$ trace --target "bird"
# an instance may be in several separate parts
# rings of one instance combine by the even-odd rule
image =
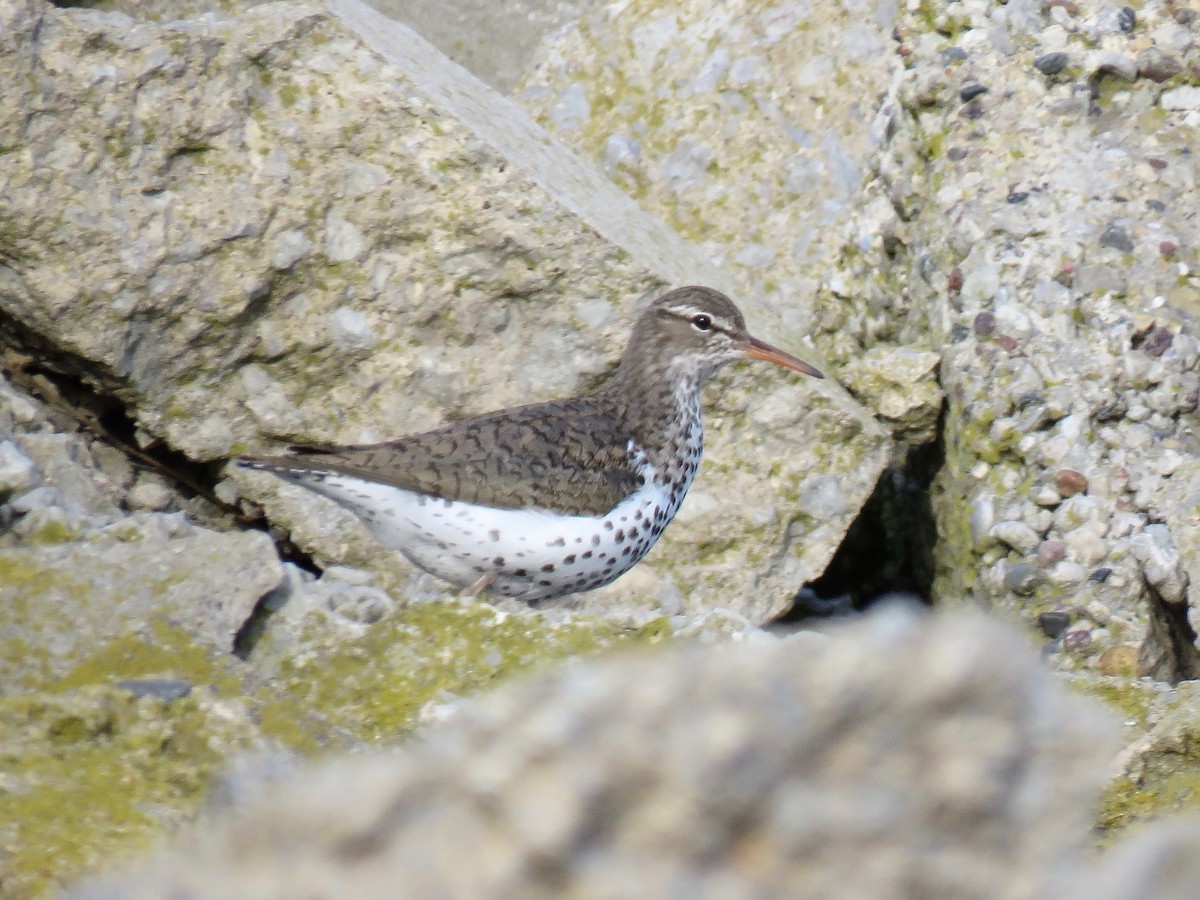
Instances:
[[[491,594],[533,603],[606,586],[634,567],[654,545],[678,510],[700,466],[703,444],[701,389],[706,380],[726,364],[743,359],[766,361],[815,378],[825,377],[815,366],[749,335],[742,312],[726,294],[702,285],[672,289],[650,303],[637,320],[613,377],[592,393],[495,411],[381,444],[293,446],[291,455],[238,457],[240,467],[267,472],[325,497],[355,514],[381,544],[403,554],[413,565],[472,595]]]

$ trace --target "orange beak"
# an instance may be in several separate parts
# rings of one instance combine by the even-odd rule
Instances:
[[[770,362],[801,373],[817,378],[824,378],[823,373],[811,365],[789,354],[755,338],[749,337],[739,347],[742,351],[745,358]]]

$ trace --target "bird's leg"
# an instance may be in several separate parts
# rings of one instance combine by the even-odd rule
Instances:
[[[481,576],[463,591],[463,596],[474,597],[484,593],[490,586],[496,578],[496,573],[489,573]]]

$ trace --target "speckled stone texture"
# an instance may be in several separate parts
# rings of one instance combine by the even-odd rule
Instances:
[[[1087,837],[1086,808],[1105,772],[1113,731],[1097,709],[1055,685],[1020,638],[978,617],[921,618],[894,608],[851,629],[747,646],[683,650],[588,664],[495,694],[467,708],[400,757],[344,760],[321,767],[216,816],[184,838],[172,852],[109,886],[76,892],[76,898],[126,897],[264,898],[357,896],[528,897],[902,897],[1012,898],[1029,896],[1051,864],[1066,860]]]
[[[542,122],[645,204],[709,247],[745,281],[759,280],[778,311],[799,310],[841,379],[907,441],[931,440],[938,425],[939,379],[948,403],[941,431],[947,462],[935,486],[933,511],[939,527],[934,598],[1005,607],[1031,619],[1049,610],[1067,614],[1072,625],[1050,648],[1056,665],[1118,674],[1111,661],[1135,654],[1137,670],[1168,679],[1200,675],[1200,614],[1189,585],[1200,584],[1199,474],[1194,416],[1200,391],[1195,315],[1200,309],[1199,91],[1200,4],[1156,0],[1133,8],[1106,2],[839,4],[662,3],[635,0],[595,11],[576,28],[548,40],[518,96]],[[788,305],[801,284],[804,306]]]
[[[1147,673],[1168,680],[1200,675],[1195,640],[1200,537],[1195,524],[1200,475],[1194,414],[1200,390],[1198,342],[1200,210],[1200,111],[1181,103],[1179,92],[1200,63],[1197,4],[1145,3],[1129,14],[1120,5],[1092,2],[1062,4],[966,2],[947,9],[902,16],[898,36],[906,70],[891,105],[891,139],[878,169],[909,224],[904,270],[886,275],[943,324],[946,346],[941,375],[948,397],[944,436],[946,463],[935,486],[934,506],[941,536],[935,595],[1009,608],[1030,618],[1048,610],[1068,613],[1072,623],[1049,647],[1056,665],[1115,674]],[[859,281],[880,281],[870,258],[855,272]],[[1044,56],[1065,53],[1066,66],[1048,75]]]
[[[898,68],[889,41],[896,14],[894,3],[777,3],[634,0],[598,8],[575,26],[548,40],[515,98],[571,148],[592,159],[619,186],[722,264],[743,288],[763,292],[765,305],[787,335],[842,326],[814,320],[814,299],[829,279],[829,262],[855,246],[863,254],[893,241],[898,219],[882,191],[865,187],[884,137],[875,114]],[[935,411],[941,398],[929,369],[908,391]],[[879,311],[899,312],[901,298],[876,290],[863,299]]]

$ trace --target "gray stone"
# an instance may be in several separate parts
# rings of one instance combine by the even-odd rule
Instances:
[[[1003,580],[1006,587],[1015,594],[1022,596],[1031,596],[1045,579],[1042,573],[1036,566],[1026,563],[1012,563],[1005,568]]]
[[[1059,900],[1140,900],[1147,897],[1156,900],[1190,900],[1196,896],[1196,886],[1200,881],[1200,818],[1191,815],[1135,829],[1131,835],[1104,854],[1093,864],[1082,866],[1057,880],[1042,896]]]
[[[168,516],[147,515],[140,519],[128,519],[90,541],[0,550],[0,564],[10,576],[0,582],[0,628],[6,636],[6,652],[0,659],[0,692],[10,692],[57,675],[86,658],[88,651],[117,636],[137,634],[153,635],[155,628],[179,629],[214,652],[230,653],[233,639],[262,596],[281,583],[282,571],[272,541],[262,532],[224,534],[194,528],[174,538]]]
[[[1182,64],[1173,56],[1156,47],[1150,47],[1140,51],[1137,55],[1137,64],[1138,74],[1159,84],[1180,73],[1183,69]]]
[[[841,376],[845,384],[893,426],[896,434],[916,444],[927,443],[934,439],[937,422],[942,408],[943,394],[937,382],[937,371],[941,355],[925,350],[881,346],[873,348],[843,368]]]
[[[1034,60],[1034,64],[1043,75],[1050,76],[1057,75],[1065,68],[1069,60],[1068,54],[1057,50],[1056,52],[1048,53],[1038,57]]]
[[[991,535],[1001,542],[1021,553],[1031,553],[1041,541],[1041,537],[1034,529],[1022,522],[1018,521],[1007,520],[996,522],[990,529]]]
[[[1089,73],[1102,74],[1111,74],[1128,81],[1134,81],[1138,74],[1138,67],[1135,60],[1126,55],[1112,52],[1099,52],[1094,54],[1089,54],[1086,65]]]
[[[111,519],[119,515],[117,503],[122,493],[96,466],[85,442],[80,436],[71,434],[26,434],[17,439],[22,451],[34,461],[43,479],[69,497],[89,514]]]
[[[1134,245],[1125,229],[1115,223],[1109,225],[1100,236],[1099,240],[1100,246],[1116,249],[1125,253],[1130,253],[1134,251]]]
[[[1189,111],[1200,110],[1200,87],[1185,85],[1164,92],[1159,101],[1165,110]]]
[[[404,21],[434,44],[445,54],[501,93],[506,93],[515,86],[526,71],[540,41],[599,5],[599,0],[510,0],[502,5],[482,0],[446,0],[432,4],[424,0],[375,0],[373,5],[386,14]]]
[[[1090,837],[1089,809],[1112,760],[1114,727],[1089,704],[1052,681],[1022,638],[976,616],[924,618],[895,609],[796,648],[793,639],[714,649],[695,647],[575,666],[456,708],[402,756],[356,756],[288,775],[177,838],[175,847],[119,879],[75,890],[75,900],[114,897],[260,898],[308,895],[447,897],[834,897],[849,899],[891,897],[1027,898]]]
[[[1173,542],[1170,530],[1165,524],[1148,525],[1141,533],[1134,536],[1129,543],[1131,551],[1140,564],[1146,579],[1159,593],[1166,602],[1174,604],[1184,603],[1189,579],[1183,568],[1180,555]]]
[[[151,511],[164,511],[171,507],[176,501],[176,494],[161,478],[143,473],[128,493],[128,503],[130,508]]]
[[[1068,555],[1072,561],[1085,566],[1092,566],[1098,564],[1107,556],[1108,548],[1103,539],[1094,526],[1086,525],[1067,532],[1063,536]]]
[[[33,461],[26,455],[10,440],[0,441],[0,497],[7,497],[25,492],[33,487],[37,479],[37,468]]]

